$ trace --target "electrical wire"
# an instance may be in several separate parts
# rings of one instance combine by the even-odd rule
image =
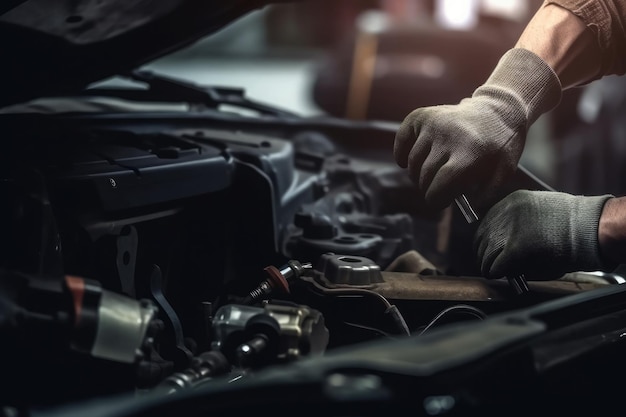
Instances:
[[[369,331],[376,334],[387,338],[396,339],[394,336],[380,329],[356,323],[344,321],[343,324],[347,326],[363,330]]]
[[[340,297],[352,296],[371,297],[380,301],[385,307],[385,312],[391,315],[397,325],[399,331],[403,334],[410,336],[411,333],[406,321],[397,307],[389,302],[382,294],[363,288],[328,288],[321,285],[313,279],[306,279],[305,282],[312,284],[315,290],[319,291],[324,295],[328,295]]]
[[[422,329],[419,335],[422,335],[446,315],[452,312],[460,312],[465,313],[474,317],[480,320],[484,320],[487,316],[484,312],[477,308],[469,305],[460,304],[449,307],[443,310],[434,317],[426,327]]]
[[[388,309],[394,306],[382,295],[374,291],[362,288],[328,288],[321,285],[313,279],[305,281],[310,283],[318,290],[323,294],[327,295],[346,296],[367,296],[379,299],[383,303],[387,309]]]

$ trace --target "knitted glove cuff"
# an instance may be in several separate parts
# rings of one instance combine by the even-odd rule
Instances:
[[[608,266],[603,264],[599,250],[598,233],[599,221],[605,202],[614,196],[610,195],[598,196],[578,198],[575,208],[572,212],[572,225],[577,225],[572,232],[572,240],[576,245],[571,252],[577,257],[576,261],[583,271],[605,270]]]
[[[515,130],[520,126],[527,130],[542,114],[551,110],[560,103],[562,92],[562,88],[559,78],[552,68],[533,52],[522,48],[514,48],[506,52],[501,58],[498,64],[486,82],[475,91],[472,97],[483,97],[494,100],[496,105],[491,107],[498,109],[503,121]],[[508,102],[509,106],[503,104]]]

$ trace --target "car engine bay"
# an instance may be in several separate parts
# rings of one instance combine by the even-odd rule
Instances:
[[[609,410],[620,401],[620,386],[611,382],[626,371],[623,355],[626,331],[626,280],[617,272],[573,272],[553,281],[541,276],[485,279],[477,268],[472,242],[477,222],[468,221],[462,206],[433,211],[416,202],[412,182],[391,156],[398,123],[327,116],[306,117],[248,97],[243,88],[201,85],[146,70],[131,69],[216,31],[247,12],[275,2],[242,0],[210,3],[188,0],[132,3],[111,1],[103,9],[86,2],[30,1],[12,3],[0,12],[1,47],[11,64],[0,69],[5,94],[0,97],[0,127],[5,143],[0,159],[0,417],[104,417],[249,415],[255,413],[352,416],[401,414],[422,415],[558,415]],[[521,164],[504,192],[551,189]],[[91,84],[112,75],[140,84],[142,88]]]
[[[177,393],[216,379],[243,380],[264,369],[293,363],[366,342],[419,337],[442,324],[482,321],[488,317],[622,282],[619,276],[580,275],[556,281],[529,281],[529,290],[520,294],[505,280],[486,280],[475,273],[471,252],[471,226],[456,209],[435,213],[422,212],[411,201],[411,186],[403,171],[392,162],[388,151],[395,127],[375,122],[351,122],[335,118],[305,119],[243,101],[240,93],[238,105],[261,113],[255,118],[209,109],[199,113],[108,112],[49,115],[30,113],[2,115],[3,130],[15,132],[10,153],[3,153],[3,227],[2,330],[3,404],[16,407],[55,406],[116,394],[150,392]],[[518,186],[539,188],[543,185],[520,167]],[[90,95],[110,95],[112,91],[94,90]],[[24,363],[38,375],[24,371]]]

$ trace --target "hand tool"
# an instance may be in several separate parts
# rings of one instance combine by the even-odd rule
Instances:
[[[471,224],[479,220],[479,217],[469,203],[469,202],[464,194],[462,194],[456,198],[455,197],[455,202],[458,207],[468,223]],[[527,283],[523,274],[513,277],[507,277],[509,283],[518,294],[528,293],[529,289]]]

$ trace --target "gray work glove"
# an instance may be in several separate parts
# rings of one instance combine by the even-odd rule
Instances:
[[[476,89],[471,98],[463,99],[458,105],[441,105],[416,109],[405,118],[396,134],[394,148],[395,159],[399,166],[408,169],[410,177],[417,187],[418,198],[435,208],[442,208],[451,203],[457,195],[464,193],[477,205],[497,194],[497,188],[514,173],[522,153],[528,128],[539,116],[555,107],[561,99],[561,84],[553,70],[535,54],[525,49],[517,48],[505,53],[486,83]],[[485,205],[494,201],[485,201]]]
[[[479,224],[474,241],[474,247],[478,257],[483,275],[488,278],[498,278],[523,274],[529,279],[557,279],[567,272],[582,271],[601,271],[604,266],[599,253],[598,234],[599,220],[604,204],[612,195],[596,196],[579,196],[558,192],[521,190],[513,192],[493,206]]]

